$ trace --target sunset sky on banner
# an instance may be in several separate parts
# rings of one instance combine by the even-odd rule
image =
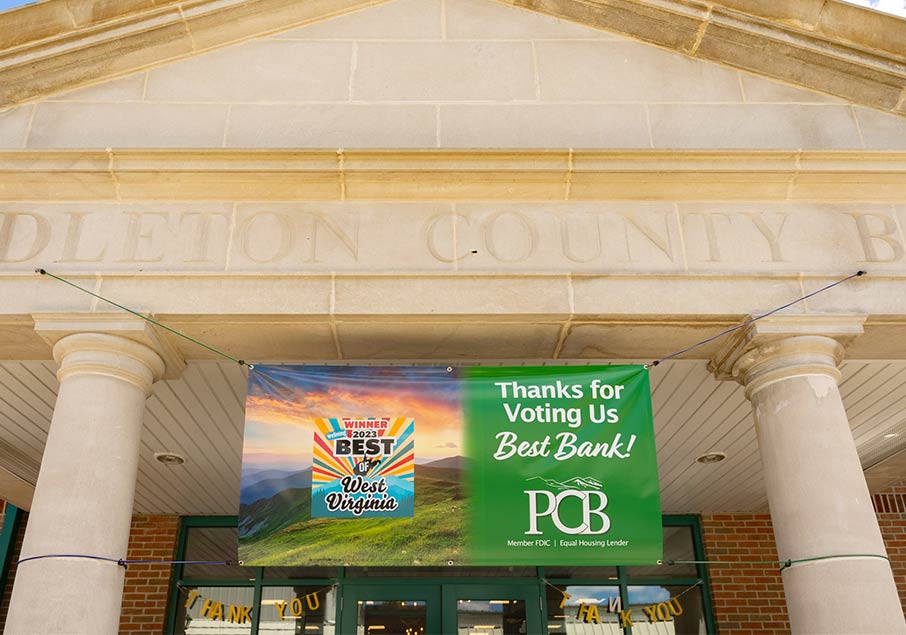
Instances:
[[[272,367],[265,370],[254,369],[250,373],[246,413],[247,421],[256,425],[247,426],[244,450],[244,465],[250,467],[281,469],[294,469],[300,464],[300,449],[305,447],[305,458],[309,463],[314,427],[313,420],[317,417],[414,417],[417,432],[416,463],[424,463],[461,454],[462,415],[458,395],[458,382],[451,377],[445,368],[353,367],[338,378],[339,367],[331,367],[332,375],[318,373],[318,367],[309,367],[303,376],[293,367]]]

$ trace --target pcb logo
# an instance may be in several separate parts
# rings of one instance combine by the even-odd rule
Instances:
[[[525,535],[540,535],[545,533],[538,528],[539,522],[547,517],[560,532],[571,535],[596,535],[606,533],[610,528],[611,524],[609,516],[603,512],[609,502],[607,496],[600,490],[604,485],[592,477],[575,477],[563,482],[537,476],[526,480],[540,480],[556,492],[548,490],[523,490],[529,500],[529,528]]]

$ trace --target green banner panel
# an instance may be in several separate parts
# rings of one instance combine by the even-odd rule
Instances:
[[[480,564],[639,564],[656,562],[662,555],[659,495],[648,374],[644,367],[634,366],[599,367],[469,368],[464,370],[463,397],[466,454],[473,460],[469,473],[471,520],[471,558]]]

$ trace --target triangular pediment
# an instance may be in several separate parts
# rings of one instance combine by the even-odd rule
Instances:
[[[698,59],[704,59],[840,97],[857,104],[899,114],[906,112],[906,56],[902,44],[906,37],[906,20],[858,7],[841,0],[810,0],[792,3],[781,0],[720,0],[705,4],[683,0],[610,0],[601,3],[582,0],[495,0],[504,6],[514,6],[639,40]],[[187,7],[177,0],[133,0],[126,2],[107,0],[47,0],[0,13],[0,109],[230,45],[381,4],[384,0],[196,0]],[[411,21],[403,18],[394,28],[411,34]],[[498,35],[515,30],[508,24],[494,23]]]
[[[346,13],[162,64],[115,79],[40,99],[0,112],[0,148],[143,147],[311,148],[316,147],[467,147],[670,148],[906,149],[906,118],[851,104],[842,99],[643,42],[611,31],[491,0],[390,0],[386,2],[345,2]]]

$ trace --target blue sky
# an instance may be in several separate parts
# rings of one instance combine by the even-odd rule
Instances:
[[[31,3],[35,0],[0,0],[0,11],[27,4]]]

